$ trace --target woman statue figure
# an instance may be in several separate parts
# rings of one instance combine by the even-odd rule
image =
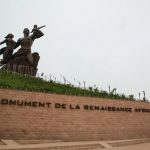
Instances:
[[[14,35],[11,33],[9,33],[5,38],[5,40],[1,42],[0,41],[0,45],[6,43],[6,47],[5,47],[1,49],[0,50],[0,55],[3,54],[3,60],[1,60],[0,64],[1,62],[1,66],[2,65],[8,62],[11,57],[12,57],[13,51],[13,47],[14,47],[16,43],[13,39]]]

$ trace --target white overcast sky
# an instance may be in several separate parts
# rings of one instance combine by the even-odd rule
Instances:
[[[150,0],[0,0],[0,41],[2,41],[7,34],[11,32],[15,35],[15,40],[23,36],[22,32],[25,27],[29,28],[31,30],[33,25],[37,24],[38,26],[45,25],[47,26],[41,30],[46,34],[42,38],[35,41],[32,48],[33,52],[38,51],[41,57],[38,68],[40,73],[43,72],[48,76],[51,74],[61,80],[61,75],[65,76],[69,81],[74,82],[74,78],[80,82],[86,81],[87,86],[96,84],[99,88],[99,89],[108,90],[108,85],[110,85],[111,89],[116,88],[119,93],[134,94],[137,98],[140,91],[146,91],[146,97],[150,99]],[[141,98],[143,95],[141,92]]]

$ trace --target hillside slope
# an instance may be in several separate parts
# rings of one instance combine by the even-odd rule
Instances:
[[[71,95],[87,96],[98,97],[115,99],[134,100],[133,97],[129,96],[125,96],[124,94],[120,95],[121,94],[112,94],[114,93],[109,94],[108,92],[104,91],[99,91],[96,87],[96,89],[91,88],[87,89],[84,89],[77,87],[72,86],[74,85],[68,84],[57,83],[51,80],[52,81],[46,81],[41,78],[24,75],[19,74],[12,72],[4,71],[0,71],[0,88],[5,88],[14,89],[31,91],[35,91],[49,93],[53,93]]]

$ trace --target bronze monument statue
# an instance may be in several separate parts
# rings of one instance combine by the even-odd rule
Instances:
[[[33,53],[31,53],[31,48],[34,41],[34,40],[39,38],[43,36],[44,34],[40,29],[46,26],[38,27],[35,24],[34,27],[32,30],[31,34],[30,36],[30,32],[28,28],[25,28],[23,31],[24,37],[17,40],[19,41],[16,42],[12,40],[13,36],[12,34],[8,34],[6,37],[8,38],[5,40],[10,41],[5,45],[7,45],[6,47],[1,49],[0,54],[3,54],[3,56],[7,55],[7,58],[3,57],[3,60],[1,61],[1,65],[3,65],[2,69],[5,69],[13,71],[24,74],[32,75],[35,76],[37,72],[37,67],[40,57],[38,53],[37,52]],[[21,46],[19,50],[15,53],[12,55],[14,49],[19,48],[17,47]],[[4,41],[0,43],[5,43]]]

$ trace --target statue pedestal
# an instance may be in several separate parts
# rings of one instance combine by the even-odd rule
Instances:
[[[7,64],[9,65],[4,65],[2,68],[3,70],[15,72],[22,74],[34,76],[36,76],[37,71],[38,69],[37,68],[33,68],[33,66],[20,65],[14,64]]]
[[[27,59],[23,59],[23,57],[18,57],[17,59],[13,59],[11,60],[2,67],[1,69],[8,71],[16,72],[22,74],[34,76],[36,76],[37,70],[38,70],[37,68],[40,57],[38,53],[36,52],[31,55],[33,58],[33,64],[32,64],[27,61]]]

